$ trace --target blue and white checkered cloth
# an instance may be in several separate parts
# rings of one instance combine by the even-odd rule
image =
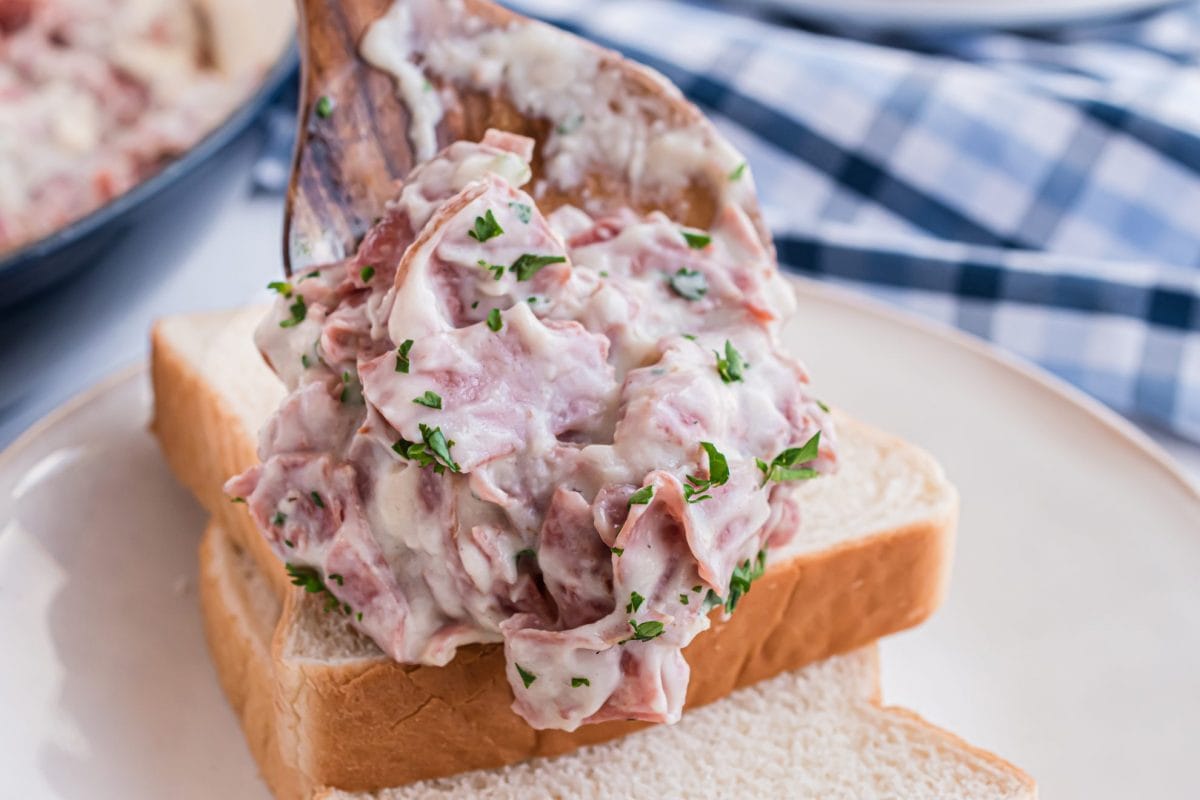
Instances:
[[[932,33],[856,40],[805,30],[776,15],[747,13],[740,5],[664,0],[516,0],[508,5],[619,50],[663,72],[709,115],[749,160],[783,265],[802,273],[853,285],[887,301],[983,337],[1058,374],[1125,414],[1200,441],[1200,6],[1190,3],[1111,22],[1026,32]],[[280,178],[284,166],[260,163],[264,182]]]

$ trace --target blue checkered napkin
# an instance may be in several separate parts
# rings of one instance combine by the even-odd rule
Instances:
[[[627,53],[665,73],[711,116],[749,160],[783,264],[803,273],[846,283],[889,301],[984,337],[1057,373],[1121,411],[1200,440],[1200,69],[1200,7],[1192,3],[1117,22],[1027,33],[933,34],[866,42],[819,34],[741,10],[742,3],[719,5],[670,0],[518,0],[508,4]]]

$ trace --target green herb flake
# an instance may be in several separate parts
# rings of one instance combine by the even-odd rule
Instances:
[[[230,503],[238,503],[245,504],[247,501],[242,497],[238,496],[230,497]]]
[[[287,515],[279,511],[276,511],[271,520],[272,526],[282,526],[286,523]]]
[[[307,307],[303,295],[295,295],[295,302],[290,305],[289,309],[291,316],[279,323],[281,328],[290,328],[298,325],[305,320],[307,313]]]
[[[477,309],[479,305],[479,301],[477,300],[472,302],[471,306],[470,306],[472,310]]]
[[[325,508],[325,504],[319,493],[315,491],[310,491],[310,497],[313,503],[319,508],[323,509]]]
[[[303,588],[306,593],[315,594],[326,594],[325,609],[326,613],[337,610],[345,614],[350,614],[350,606],[339,601],[328,588],[322,580],[318,571],[314,568],[302,565],[287,563],[285,567],[293,585]],[[330,576],[332,580],[336,576]]]
[[[557,124],[555,130],[560,135],[568,135],[573,133],[580,129],[585,121],[585,116],[581,113],[577,113],[571,117]]]
[[[539,271],[547,265],[566,262],[566,258],[562,256],[539,255],[526,253],[518,257],[509,267],[509,271],[516,274],[518,281],[529,280]]]
[[[523,558],[527,557],[532,558],[536,557],[536,551],[532,548],[526,548],[519,551],[515,554],[515,560],[519,562]]]
[[[520,664],[514,664],[525,687],[525,688],[529,688],[531,684],[537,680],[537,676],[534,674],[526,670]]]
[[[692,593],[697,593],[701,591],[702,587],[702,585],[696,585],[691,588]]]
[[[699,250],[707,247],[711,242],[711,236],[705,233],[697,233],[684,230],[680,232],[690,248]]]
[[[746,162],[741,162],[735,169],[731,171],[728,177],[730,181],[739,181],[744,175],[748,166]]]
[[[633,636],[618,643],[623,644],[632,640],[641,641],[648,641],[658,637],[664,632],[664,625],[661,621],[654,620],[638,623],[632,619],[628,621],[633,631]]]
[[[326,95],[322,95],[316,102],[315,109],[317,116],[323,119],[330,117],[333,111],[334,107],[333,101]]]
[[[456,474],[461,471],[460,466],[449,455],[455,441],[446,439],[440,428],[432,428],[422,422],[419,426],[423,438],[422,442],[411,442],[402,438],[392,445],[392,450],[402,457],[415,462],[420,467],[433,467],[435,474],[441,474],[448,469]]]
[[[681,604],[685,605],[689,605],[689,597],[686,593],[682,593],[678,596]]]
[[[491,272],[494,280],[499,281],[503,276],[506,269],[504,265],[491,264],[484,259],[478,259],[477,264],[482,268]]]
[[[629,506],[638,505],[645,505],[649,503],[654,493],[654,489],[653,485],[647,485],[634,492],[630,497],[628,503]]]
[[[356,613],[356,618],[358,622],[362,622],[363,618],[363,611],[362,613],[361,611]]]
[[[819,456],[820,431],[817,431],[804,445],[784,450],[769,463],[757,458],[756,463],[763,475],[762,487],[771,481],[780,482],[799,480],[806,480],[818,477],[820,473],[810,467],[797,466],[814,460]]]
[[[357,404],[363,402],[362,392],[357,380],[350,372],[344,371],[342,377],[343,387],[339,399],[342,404]]]
[[[611,547],[610,549],[612,553],[619,557],[623,555],[624,551],[624,548],[615,547]]]
[[[577,688],[586,686],[590,686],[590,680],[585,677],[572,677],[570,682],[571,688]]]
[[[694,334],[684,333],[680,335],[687,340],[695,342],[697,338]]]
[[[360,272],[360,279],[365,283],[369,283],[376,273],[376,267],[369,265],[364,267]]]
[[[752,583],[765,573],[766,557],[766,550],[760,550],[753,562],[746,560],[736,567],[731,575],[730,586],[727,598],[724,604],[727,613],[732,614],[742,596],[749,592]]]
[[[669,286],[675,294],[689,301],[697,301],[703,298],[708,290],[706,276],[701,272],[681,267],[675,274],[669,277]]]
[[[442,409],[442,398],[435,392],[427,390],[424,394],[413,399],[413,403],[437,410]]]
[[[629,601],[626,606],[625,610],[627,614],[631,614],[637,612],[644,602],[645,598],[637,592],[631,592]]]
[[[716,370],[725,384],[744,381],[744,370],[749,366],[729,340],[726,340],[724,349],[725,353],[724,359],[719,352],[713,351],[716,358]]]
[[[293,541],[289,539],[285,539],[284,542],[285,545],[290,548],[295,548],[295,545]]]
[[[830,413],[831,411],[830,407],[823,402],[817,399],[816,403],[821,410],[826,413]]]
[[[709,464],[709,475],[707,479],[694,475],[687,475],[684,490],[685,500],[689,503],[697,503],[707,499],[711,499],[711,495],[707,494],[709,489],[726,484],[730,475],[726,457],[710,442],[700,442],[701,446],[707,455]]]
[[[513,201],[507,205],[514,211],[521,222],[527,224],[531,221],[532,215],[532,208],[529,204]]]
[[[267,288],[286,298],[290,298],[292,296],[294,289],[290,283],[281,281],[273,281],[268,283]]]
[[[303,282],[305,280],[319,277],[319,270],[313,270],[300,278],[299,282]]]
[[[473,230],[467,232],[469,236],[479,242],[485,242],[504,233],[503,229],[496,220],[492,210],[488,209],[483,216],[476,216]]]
[[[306,369],[310,368],[311,364],[309,357],[306,353],[301,353],[300,360],[303,368]]]
[[[414,343],[413,339],[408,339],[401,344],[397,350],[395,372],[408,374],[410,367],[410,363],[409,354]]]
[[[499,309],[493,308],[488,314],[486,322],[487,326],[491,331],[496,332],[500,331],[502,327],[502,321]]]

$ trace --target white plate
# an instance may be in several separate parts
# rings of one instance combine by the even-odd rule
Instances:
[[[793,341],[808,358],[823,398],[934,450],[962,491],[963,517],[951,595],[932,622],[885,644],[885,699],[914,709],[1033,772],[1046,797],[1183,797],[1194,776],[1194,753],[1200,744],[1200,495],[1131,427],[1070,391],[997,357],[981,346],[820,287],[805,286]],[[202,639],[194,585],[194,552],[204,515],[171,479],[146,428],[150,400],[144,370],[118,377],[53,415],[0,457],[0,607],[5,651],[0,660],[0,798],[266,798],[233,718],[215,682]]]
[[[751,0],[756,3],[793,13],[797,16],[863,28],[952,27],[1016,27],[1043,26],[1088,19],[1103,19],[1168,4],[1169,0]]]

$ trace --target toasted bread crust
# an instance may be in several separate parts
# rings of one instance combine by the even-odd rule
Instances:
[[[246,649],[235,632],[228,643],[219,629],[232,624],[208,613],[209,637],[231,701],[241,715],[257,759],[279,797],[307,796],[317,786],[369,790],[565,752],[638,730],[642,723],[616,722],[584,726],[574,732],[533,730],[514,713],[500,646],[466,646],[446,668],[398,664],[380,655],[333,663],[295,656],[288,637],[308,609],[303,593],[291,587],[281,566],[241,504],[231,503],[222,492],[223,481],[256,463],[254,435],[197,368],[156,327],[152,341],[155,412],[153,427],[174,473],[193,492],[235,544],[250,555],[284,606],[271,646],[273,722],[256,722],[266,712],[251,701],[268,691],[260,685],[245,688],[237,658],[229,653]],[[692,670],[686,706],[695,707],[724,697],[735,689],[863,645],[924,620],[941,602],[947,581],[957,509],[951,489],[939,516],[772,565],[726,622],[714,610],[714,624],[684,651]]]

